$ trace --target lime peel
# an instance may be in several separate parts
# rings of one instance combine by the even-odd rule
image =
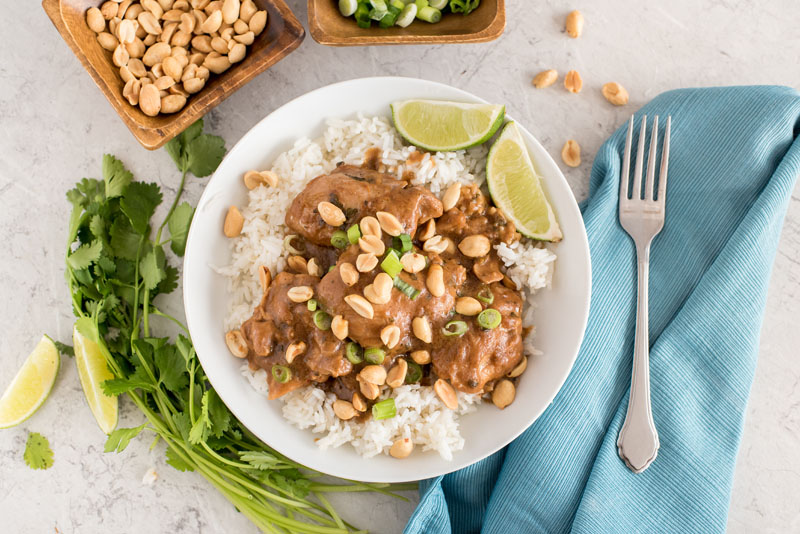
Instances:
[[[17,373],[0,399],[0,428],[7,428],[15,426],[26,420],[35,413],[48,397],[57,376],[60,365],[60,356],[53,341],[48,336],[43,336]]]
[[[510,219],[514,222],[518,230],[524,235],[533,239],[556,242],[561,240],[563,236],[555,215],[546,197],[540,178],[537,174],[520,131],[514,122],[509,122],[490,149],[487,159],[487,184],[494,203]]]
[[[504,122],[505,106],[501,105],[452,102],[447,101],[414,99],[393,102],[391,106],[393,122],[396,128],[406,141],[425,150],[433,152],[445,152],[465,149],[484,143],[492,137]]]

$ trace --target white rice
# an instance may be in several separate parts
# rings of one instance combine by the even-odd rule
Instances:
[[[322,138],[313,141],[306,138],[299,139],[291,149],[278,156],[270,169],[281,178],[277,187],[259,187],[250,191],[248,204],[242,211],[245,221],[241,235],[231,241],[232,262],[216,270],[227,278],[231,302],[224,326],[226,330],[237,328],[250,317],[262,294],[257,272],[259,265],[269,266],[273,273],[283,270],[288,254],[283,247],[283,241],[289,230],[284,224],[285,213],[292,200],[311,179],[334,170],[339,161],[360,166],[367,150],[373,147],[381,148],[381,162],[400,178],[407,169],[415,173],[414,184],[423,184],[434,193],[439,193],[453,182],[484,184],[486,146],[446,153],[426,154],[414,166],[405,163],[416,147],[406,145],[387,118],[358,116],[355,120],[330,119]],[[475,410],[481,396],[458,392],[459,408],[455,412],[446,408],[431,388],[414,384],[384,391],[381,398],[394,397],[397,410],[395,418],[378,421],[371,419],[365,422],[343,421],[334,416],[332,404],[336,397],[312,386],[299,389],[281,397],[284,417],[294,426],[324,435],[315,442],[322,450],[350,443],[364,458],[387,453],[395,439],[410,438],[420,450],[434,450],[447,460],[465,445],[458,428],[458,416]],[[536,291],[550,283],[555,254],[538,243],[519,242],[509,245],[501,244],[495,247],[511,278],[521,290],[525,298],[523,324],[532,328],[533,297]],[[266,373],[263,369],[252,373],[245,363],[241,371],[257,391],[267,395]],[[540,353],[532,345],[532,334],[525,340],[524,349],[528,357]]]

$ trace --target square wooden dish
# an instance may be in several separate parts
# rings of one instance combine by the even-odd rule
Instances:
[[[482,0],[478,8],[467,16],[447,13],[437,24],[431,24],[417,19],[406,28],[395,27],[384,29],[373,24],[371,28],[360,28],[353,17],[343,17],[339,11],[337,0],[308,0],[308,11],[309,29],[313,38],[321,44],[333,46],[348,46],[408,44],[477,43],[495,40],[502,34],[505,28],[506,20],[504,0]]]
[[[249,81],[297,48],[304,37],[304,28],[282,0],[253,0],[257,6],[268,11],[267,27],[248,48],[245,59],[221,74],[212,76],[202,90],[189,98],[185,107],[175,114],[150,117],[128,103],[122,95],[123,82],[111,59],[111,53],[103,49],[98,42],[95,33],[86,25],[85,12],[89,7],[101,5],[101,0],[43,0],[42,5],[54,25],[135,137],[146,148],[152,150],[159,148]]]

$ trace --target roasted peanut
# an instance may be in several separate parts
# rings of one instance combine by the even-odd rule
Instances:
[[[411,352],[410,356],[414,362],[420,365],[424,365],[431,362],[431,356],[428,350],[419,350]]]
[[[401,333],[399,327],[395,325],[388,325],[381,330],[380,335],[381,340],[387,348],[391,349],[395,347],[399,342]]]
[[[458,407],[458,402],[456,393],[453,387],[446,381],[440,378],[434,384],[434,390],[439,398],[441,399],[445,406],[452,410],[456,410]]]
[[[455,182],[449,186],[445,192],[442,199],[443,211],[445,212],[455,207],[458,202],[460,198],[461,188],[461,183]]]
[[[391,447],[389,452],[392,457],[399,459],[403,459],[407,457],[412,453],[414,446],[413,442],[408,438],[400,438],[393,443]]]
[[[166,114],[176,113],[184,107],[187,101],[186,97],[180,94],[171,94],[161,99],[161,107],[160,112]],[[171,80],[173,78],[165,77]]]
[[[605,84],[604,84],[601,91],[604,97],[612,104],[618,106],[622,106],[627,104],[629,100],[629,96],[627,90],[619,84],[615,82],[610,82]]]
[[[445,287],[443,279],[443,267],[439,264],[432,264],[429,269],[426,281],[426,285],[431,294],[435,297],[440,297],[444,295],[445,291]]]
[[[349,321],[345,319],[342,315],[337,315],[332,319],[331,326],[331,331],[338,339],[342,340],[346,339],[349,333]]]
[[[119,43],[116,37],[110,33],[102,32],[97,35],[97,39],[102,48],[106,50],[111,51],[115,50]]]
[[[527,357],[523,356],[523,357],[519,364],[512,369],[512,371],[508,373],[507,377],[514,378],[519,376],[527,369]]]
[[[397,236],[403,233],[403,227],[397,217],[390,213],[381,211],[376,213],[376,218],[378,219],[381,229],[389,235],[393,236]]]
[[[307,274],[307,261],[304,257],[297,255],[292,255],[287,258],[287,266],[291,269],[297,273],[302,274]]]
[[[161,97],[158,88],[153,84],[149,84],[144,86],[143,86],[139,95],[139,106],[142,112],[149,116],[157,116],[161,109]],[[231,211],[226,218],[226,222],[225,227],[228,228],[228,221]],[[241,231],[242,225],[240,224],[237,232],[233,235],[237,235]],[[226,236],[231,237],[226,230]],[[238,209],[236,211],[238,215]]]
[[[581,163],[581,156],[580,147],[577,141],[571,139],[566,141],[561,151],[561,156],[564,163],[570,167],[578,167]]]
[[[351,419],[357,415],[357,412],[351,403],[345,400],[337,399],[333,404],[333,410],[337,417],[343,420],[347,420]]]
[[[359,380],[359,388],[364,397],[368,399],[373,400],[377,398],[380,394],[380,387],[375,384],[361,380]]]
[[[435,220],[432,218],[425,223],[419,227],[417,234],[417,240],[424,242],[428,240],[434,236],[436,229]]]
[[[408,368],[407,362],[403,359],[399,358],[394,366],[387,372],[386,384],[393,388],[398,388],[404,384]],[[398,336],[399,334],[399,328],[398,330]]]
[[[89,28],[96,33],[104,32],[106,24],[106,20],[101,10],[96,7],[92,7],[87,10],[86,15],[86,21]]]
[[[271,284],[272,278],[271,272],[267,266],[262,265],[258,268],[258,272],[259,280],[262,288],[265,292]]]
[[[465,256],[474,258],[486,256],[491,250],[491,242],[487,237],[481,234],[475,234],[465,238],[459,243],[458,248]]]
[[[288,346],[286,350],[285,357],[287,363],[291,364],[297,356],[302,355],[306,351],[307,347],[306,343],[302,341],[292,343]]]
[[[512,403],[515,398],[515,387],[511,381],[505,379],[498,382],[492,392],[492,402],[501,410]]]
[[[381,227],[379,221],[375,217],[367,216],[362,218],[359,224],[362,236],[366,236],[371,235],[376,237],[380,239],[382,235]]]
[[[310,258],[307,263],[307,271],[309,275],[317,277],[322,277],[322,269],[317,258]]]
[[[566,90],[573,93],[579,93],[582,88],[582,80],[579,74],[576,70],[571,70],[565,75],[564,85]]]
[[[239,43],[235,43],[230,49],[228,53],[228,58],[231,63],[236,63],[243,60],[245,56],[246,52],[246,45]]]
[[[262,10],[256,12],[251,18],[249,22],[249,28],[256,36],[260,34],[266,26],[267,18],[267,11]]]
[[[580,11],[574,10],[567,15],[565,23],[565,30],[568,35],[573,38],[577,38],[581,36],[583,32],[584,22],[584,17]]]
[[[535,88],[539,89],[548,87],[554,84],[557,80],[558,76],[558,72],[554,69],[549,69],[540,72],[534,77],[532,83]]]
[[[327,201],[324,201],[317,204],[317,211],[325,223],[331,226],[337,227],[343,224],[347,220],[341,208]]]
[[[221,10],[222,11],[223,21],[227,24],[232,24],[237,21],[239,17],[240,9],[240,0],[224,0]]]
[[[230,352],[237,358],[246,358],[249,350],[246,343],[244,336],[240,330],[233,330],[226,333],[225,338],[226,344]]]
[[[365,412],[367,408],[367,405],[363,396],[359,392],[354,392],[352,398],[352,404],[355,409],[359,412]]]
[[[459,297],[456,301],[455,309],[458,314],[469,316],[474,316],[479,314],[482,310],[482,305],[478,300],[472,297]]]
[[[360,380],[380,386],[386,383],[387,373],[384,367],[380,365],[366,365],[360,372],[358,376]]]
[[[359,277],[359,273],[353,265],[347,262],[343,262],[338,267],[340,276],[344,284],[349,287],[354,285],[358,281]]]
[[[431,343],[432,339],[432,333],[430,325],[426,317],[417,317],[412,320],[412,330],[415,336],[422,341],[426,343]]]
[[[422,271],[425,267],[427,262],[425,257],[418,253],[408,253],[403,255],[400,261],[405,271],[413,274]]]
[[[356,262],[356,267],[358,271],[363,273],[372,271],[376,267],[378,263],[378,259],[376,255],[371,253],[363,253],[358,255]]]
[[[291,288],[287,292],[287,296],[292,302],[299,303],[307,302],[313,295],[313,289],[308,286],[296,286]]]
[[[369,301],[360,295],[352,294],[344,297],[345,302],[357,313],[364,318],[371,319],[374,317],[374,310]]]
[[[423,251],[432,253],[441,254],[447,250],[449,244],[447,239],[444,238],[440,235],[435,235],[424,242],[423,247]]]
[[[359,246],[364,253],[370,253],[380,257],[385,251],[385,246],[383,242],[380,238],[373,235],[363,235],[358,242]]]

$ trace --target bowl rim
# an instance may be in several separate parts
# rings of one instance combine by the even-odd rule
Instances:
[[[440,460],[436,468],[426,472],[421,476],[411,476],[405,473],[386,475],[367,470],[356,476],[345,466],[333,466],[316,458],[296,458],[294,449],[274,445],[264,429],[251,427],[249,423],[255,422],[253,417],[246,415],[244,407],[230,403],[229,391],[218,389],[214,383],[218,372],[213,364],[214,357],[196,342],[195,349],[208,377],[222,400],[240,422],[269,446],[281,453],[313,469],[333,476],[366,482],[406,482],[443,475],[466,467],[487,457],[508,445],[533,424],[550,405],[563,386],[573,367],[579,353],[585,335],[591,299],[591,260],[587,236],[578,204],[567,181],[553,159],[540,143],[524,126],[517,122],[520,130],[528,145],[535,144],[538,154],[546,156],[553,167],[558,170],[558,175],[547,179],[560,180],[570,193],[569,210],[579,223],[580,235],[571,235],[570,239],[578,241],[576,250],[585,261],[585,268],[580,274],[586,290],[583,296],[581,313],[575,324],[579,326],[580,335],[575,337],[570,354],[563,355],[569,362],[552,382],[553,386],[552,392],[538,410],[531,411],[524,422],[517,427],[505,438],[478,455],[471,456],[468,461]],[[446,84],[410,77],[382,76],[350,79],[321,87],[294,98],[266,115],[236,142],[224,159],[236,158],[249,137],[274,115],[304,100],[334,89],[362,83],[378,83],[391,84],[407,82],[420,83],[459,94],[469,101],[487,103],[484,99],[458,88]],[[191,335],[207,327],[221,329],[222,325],[199,324],[194,306],[194,293],[189,289],[197,286],[194,280],[202,266],[193,260],[196,250],[205,242],[199,234],[198,225],[193,221],[187,239],[186,253],[183,262],[182,281],[184,305],[187,326]],[[212,185],[225,164],[225,160],[208,182],[197,204],[196,214],[202,213],[207,204],[215,200],[218,193]],[[310,430],[297,430],[286,421],[287,428],[312,435]],[[363,464],[374,460],[359,458]],[[320,451],[318,456],[322,456],[331,451]],[[565,216],[561,205],[560,218]],[[507,115],[508,121],[515,120]]]
[[[317,14],[317,3],[324,0],[307,0],[307,13],[309,32],[314,40],[322,45],[340,47],[406,44],[407,45],[482,43],[496,40],[504,33],[506,24],[505,0],[495,0],[497,5],[497,12],[491,22],[484,28],[476,32],[469,32],[435,35],[421,35],[417,34],[395,35],[376,32],[376,35],[364,36],[340,37],[330,34],[320,23]]]

